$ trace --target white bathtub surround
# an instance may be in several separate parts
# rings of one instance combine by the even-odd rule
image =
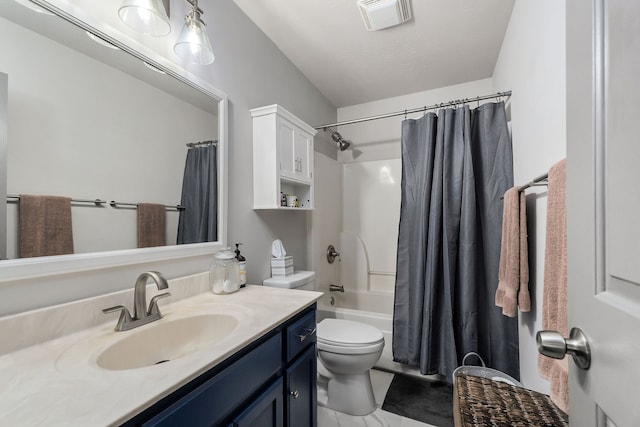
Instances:
[[[341,281],[346,285],[355,285],[358,290],[381,291],[394,293],[397,241],[401,197],[400,186],[402,175],[402,166],[399,158],[390,159],[343,164],[343,225],[340,241],[344,240],[342,250],[345,254],[341,270]],[[352,273],[359,274],[367,274],[366,281],[348,277]],[[362,250],[367,259],[360,259]],[[353,253],[353,258],[347,256]],[[361,266],[366,262],[366,267]]]
[[[23,333],[15,317],[29,324],[27,331],[33,332],[38,328],[33,319],[39,319],[42,328],[50,331],[38,337],[49,341],[31,342],[31,346],[0,356],[0,382],[4,385],[0,394],[0,425],[36,425],[59,426],[118,425],[214,366],[314,302],[322,294],[306,291],[293,291],[257,286],[248,286],[239,292],[229,295],[214,295],[207,291],[160,307],[164,318],[128,332],[114,332],[117,315],[104,316],[100,309],[120,303],[130,306],[133,300],[132,295],[110,295],[32,312],[33,320],[26,314],[0,318],[0,330],[5,334],[2,339],[14,339]],[[231,334],[217,342],[164,364],[129,370],[111,371],[99,367],[94,363],[100,353],[126,335],[170,321],[190,316],[213,313],[226,314],[239,322]],[[202,286],[201,278],[193,277],[190,284],[183,289],[172,280],[168,290],[178,298]],[[77,329],[81,317],[74,314],[76,310],[91,314],[95,309],[100,315],[86,318],[88,328],[69,333],[70,329]],[[6,332],[8,324],[13,328],[11,333]],[[48,324],[59,325],[49,329]],[[57,338],[50,337],[59,333]]]

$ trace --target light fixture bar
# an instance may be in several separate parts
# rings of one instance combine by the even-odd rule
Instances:
[[[192,5],[192,7],[196,7],[199,14],[204,14],[203,10],[197,5],[197,0],[186,0],[188,3]]]

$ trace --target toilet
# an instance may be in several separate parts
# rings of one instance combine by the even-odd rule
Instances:
[[[375,411],[376,407],[369,371],[381,356],[384,345],[384,337],[380,330],[372,326],[359,322],[341,319],[327,318],[317,323],[318,372],[318,404],[333,410],[350,415],[363,416]],[[300,271],[291,275],[270,278],[263,281],[263,285],[284,288],[314,290],[315,272]]]

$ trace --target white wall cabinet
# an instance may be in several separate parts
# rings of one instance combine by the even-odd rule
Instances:
[[[313,177],[314,152],[313,139],[317,131],[279,105],[272,105],[251,110],[253,121],[253,204],[254,209],[275,209],[308,210],[313,209],[314,204],[313,189],[314,182]],[[298,197],[299,207],[291,207],[281,206],[281,193]]]

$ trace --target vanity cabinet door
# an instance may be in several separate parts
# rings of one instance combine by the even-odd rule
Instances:
[[[317,427],[317,397],[316,380],[317,370],[316,345],[312,344],[286,371],[285,403],[286,421],[286,427],[299,427],[304,426],[313,427]]]
[[[279,378],[233,421],[232,427],[283,427],[283,379]]]

